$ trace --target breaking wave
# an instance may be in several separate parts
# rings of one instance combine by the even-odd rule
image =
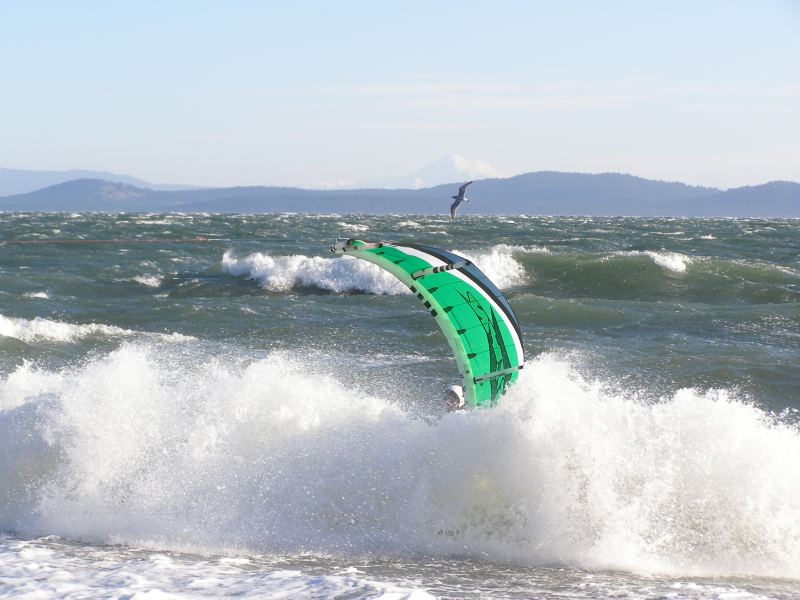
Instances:
[[[0,315],[0,337],[14,338],[27,343],[40,342],[75,342],[82,339],[95,336],[133,336],[137,335],[156,336],[164,340],[183,341],[191,340],[195,338],[177,333],[167,334],[139,332],[109,325],[92,323],[88,324],[74,324],[46,319],[38,317],[31,320]]]
[[[498,244],[485,249],[453,251],[475,263],[499,288],[506,290],[519,286],[529,286],[534,293],[553,296],[648,300],[677,298],[714,304],[733,299],[751,304],[800,302],[800,276],[796,270],[778,265],[694,256],[667,251],[620,251],[612,253],[578,254],[550,251],[547,247]],[[355,292],[392,295],[410,292],[392,276],[373,264],[350,257],[286,256],[252,253],[240,259],[228,250],[222,258],[222,270],[230,275],[250,277],[271,292],[285,292],[298,288],[314,288],[338,293]]]
[[[524,268],[532,283],[531,287],[539,294],[559,297],[640,300],[681,299],[686,301],[713,304],[736,302],[755,304],[795,302],[800,301],[800,274],[795,270],[784,266],[760,262],[686,255],[681,253],[661,251],[620,251],[611,253],[523,252],[516,250],[514,255]]]
[[[71,370],[43,371],[25,363],[0,381],[0,528],[26,535],[58,534],[72,539],[216,552],[234,549],[267,552],[306,551],[365,555],[391,553],[457,554],[536,565],[547,564],[681,574],[765,575],[800,579],[800,431],[723,390],[701,392],[687,388],[651,406],[578,375],[571,360],[551,355],[534,360],[496,409],[452,414],[426,423],[386,399],[356,391],[332,376],[308,371],[304,359],[276,353],[244,366],[137,344],[128,345]]]
[[[634,251],[630,252],[622,252],[617,254],[621,256],[648,256],[656,265],[674,273],[684,273],[693,259],[691,257],[675,252]]]
[[[237,276],[245,275],[256,281],[267,290],[275,292],[285,292],[297,287],[311,287],[336,292],[346,292],[357,291],[378,294],[410,294],[409,290],[398,284],[398,280],[387,272],[368,262],[350,257],[333,258],[311,257],[303,255],[281,256],[272,256],[260,253],[251,254],[243,258],[237,258],[230,252],[225,252],[222,261],[223,272]]]
[[[501,244],[494,246],[487,251],[471,252],[456,251],[456,253],[466,257],[479,267],[496,285],[502,289],[524,284],[528,279],[525,269],[514,257],[514,252],[525,253],[547,252],[546,248],[524,247]]]
[[[400,284],[391,274],[368,262],[350,257],[325,258],[316,256],[311,257],[303,255],[275,256],[255,252],[243,258],[238,258],[229,250],[222,258],[222,270],[230,275],[250,277],[267,290],[275,292],[285,292],[298,287],[311,287],[340,293],[355,291],[376,294],[410,294],[409,290]],[[524,283],[526,279],[524,267],[513,258],[513,252],[522,248],[498,244],[488,250],[469,253],[456,252],[471,260],[494,282],[502,289]]]

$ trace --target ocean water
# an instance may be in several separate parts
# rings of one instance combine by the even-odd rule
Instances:
[[[0,597],[257,598],[790,598],[800,596],[800,221],[489,217],[294,215],[125,215],[0,213],[0,305]],[[402,286],[370,264],[329,254],[336,235],[431,244],[468,256],[505,291],[521,322],[529,361],[518,382],[495,409],[446,414],[439,394],[457,378],[455,363],[433,319]]]

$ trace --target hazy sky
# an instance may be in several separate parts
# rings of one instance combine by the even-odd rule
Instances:
[[[483,161],[508,174],[541,170],[625,172],[647,177],[726,187],[783,179],[800,181],[800,0],[588,1],[344,1],[72,1],[0,0],[0,166],[33,169],[98,169],[130,174],[152,181],[213,185],[270,184],[299,185],[409,173],[452,152]]]

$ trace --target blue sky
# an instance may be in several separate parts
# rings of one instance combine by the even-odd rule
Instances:
[[[151,181],[220,185],[272,184],[304,185],[409,173],[452,152],[481,160],[508,174],[541,170],[630,173],[645,177],[727,187],[784,179],[800,181],[800,0],[590,1],[268,2],[143,1],[59,2],[0,0],[0,166],[33,169],[98,169],[131,174]]]

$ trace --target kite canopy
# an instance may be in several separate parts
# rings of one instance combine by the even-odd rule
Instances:
[[[331,248],[331,252],[357,257],[373,263],[393,274],[413,292],[435,318],[453,350],[461,375],[466,404],[472,406],[492,406],[505,391],[508,385],[516,380],[524,362],[521,334],[517,318],[503,294],[481,271],[465,258],[430,246],[381,242],[369,242],[351,239],[339,239]]]

